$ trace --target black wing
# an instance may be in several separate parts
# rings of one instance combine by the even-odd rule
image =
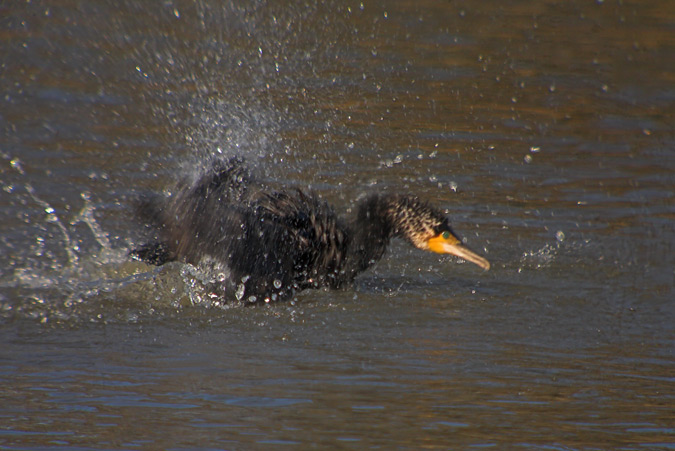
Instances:
[[[263,193],[249,189],[250,177],[238,159],[223,163],[217,163],[192,186],[182,187],[172,196],[147,200],[142,205],[141,215],[156,233],[152,242],[131,252],[133,257],[154,264],[162,264],[172,260],[179,260],[213,269],[226,275],[225,290],[230,291],[238,298],[254,299],[288,296],[294,289],[331,284],[332,277],[340,268],[344,245],[344,235],[332,210],[315,196],[305,194],[300,191]]]

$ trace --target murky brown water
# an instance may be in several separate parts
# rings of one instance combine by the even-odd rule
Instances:
[[[613,2],[417,2],[222,5],[215,1],[136,2],[17,2],[0,5],[0,185],[0,447],[7,449],[179,449],[376,448],[675,449],[674,369],[675,69],[675,6],[671,1]],[[490,272],[395,244],[376,268],[360,277],[352,290],[303,292],[291,303],[245,308],[220,308],[207,299],[188,268],[177,264],[157,269],[129,261],[126,254],[142,237],[132,217],[132,201],[139,193],[163,189],[217,150],[246,157],[261,175],[282,183],[311,187],[344,212],[363,190],[412,191],[448,209],[456,230],[494,263]]]

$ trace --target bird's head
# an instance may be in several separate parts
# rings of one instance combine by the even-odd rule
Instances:
[[[394,233],[408,240],[417,248],[442,254],[450,254],[475,264],[487,271],[490,267],[489,261],[464,245],[461,240],[450,227],[447,217],[439,210],[413,197],[402,197],[395,200],[390,206],[389,210],[394,226]]]

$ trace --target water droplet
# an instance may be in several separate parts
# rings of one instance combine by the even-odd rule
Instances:
[[[25,173],[22,167],[21,162],[18,158],[15,158],[10,161],[10,164],[14,170],[15,169],[18,172],[23,175]]]
[[[565,235],[563,231],[557,231],[556,234],[556,238],[558,242],[560,242],[564,241],[565,237]]]
[[[255,296],[250,296],[248,299],[249,302],[251,303],[255,303],[257,301],[257,297]]]
[[[281,280],[275,279],[273,282],[274,287],[277,289],[281,288],[282,284]]]
[[[526,155],[524,158],[524,162],[528,164],[532,162],[532,156],[530,155]]]
[[[237,300],[241,300],[244,296],[245,292],[245,288],[244,284],[239,284],[235,292],[235,296]]]

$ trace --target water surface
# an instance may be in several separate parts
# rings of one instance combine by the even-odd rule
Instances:
[[[618,2],[409,2],[227,5],[204,1],[18,3],[0,8],[2,32],[0,123],[0,446],[7,449],[187,449],[370,448],[667,449],[675,449],[673,395],[675,117],[673,7],[669,1]],[[133,199],[144,193],[169,189],[177,177],[196,173],[213,154],[244,156],[258,175],[274,182],[312,189],[344,213],[364,191],[413,192],[448,210],[455,230],[493,262],[489,273],[451,258],[425,254],[396,242],[381,262],[345,291],[304,291],[289,303],[232,308],[207,295],[194,269],[177,263],[156,269],[129,260],[127,253],[144,238],[133,216]]]

